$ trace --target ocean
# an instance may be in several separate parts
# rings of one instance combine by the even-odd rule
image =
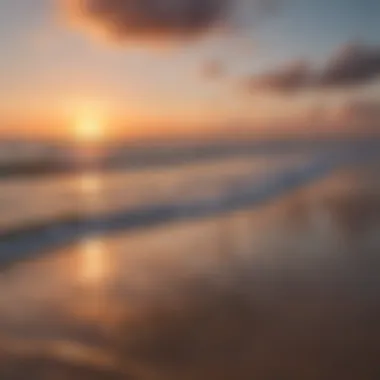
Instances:
[[[264,150],[187,161],[180,164],[130,166],[113,170],[96,169],[27,176],[8,176],[1,179],[0,190],[0,337],[0,378],[5,379],[59,379],[330,379],[375,379],[380,370],[377,358],[380,347],[380,284],[378,275],[380,267],[380,190],[378,149],[373,145],[350,144],[332,148],[321,146],[315,149],[293,148],[278,152]]]

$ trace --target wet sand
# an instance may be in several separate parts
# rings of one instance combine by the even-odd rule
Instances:
[[[380,377],[379,353],[380,349],[380,185],[378,165],[339,172],[327,179],[259,209],[240,212],[198,222],[187,222],[99,240],[94,238],[44,257],[19,264],[1,273],[0,281],[0,378],[5,379],[170,379],[227,379],[374,380]]]

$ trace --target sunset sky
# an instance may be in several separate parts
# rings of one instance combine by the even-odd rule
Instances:
[[[293,128],[297,129],[342,128],[343,124],[374,126],[380,117],[380,0],[270,0],[270,4],[264,0],[177,0],[177,9],[164,0],[150,0],[151,7],[125,5],[136,1],[95,1],[80,15],[75,12],[77,0],[1,0],[0,8],[0,135],[13,134],[69,138],[79,132],[91,131],[91,123],[101,125],[102,130],[98,137],[137,136],[170,132],[181,133],[232,129],[238,124],[259,131]],[[118,11],[118,32],[110,31],[109,15]],[[99,34],[109,32],[108,40]]]

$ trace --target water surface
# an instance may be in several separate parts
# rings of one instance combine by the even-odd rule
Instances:
[[[378,357],[380,350],[380,260],[380,208],[378,164],[339,171],[328,178],[261,207],[198,221],[184,222],[112,236],[87,238],[79,243],[27,262],[22,262],[2,272],[0,280],[1,379],[28,378],[34,379],[55,379],[58,372],[62,379],[278,379],[377,379],[380,372]]]

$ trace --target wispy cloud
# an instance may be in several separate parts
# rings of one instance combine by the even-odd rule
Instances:
[[[243,84],[246,89],[250,91],[261,90],[268,90],[282,92],[292,92],[308,86],[312,75],[310,67],[308,63],[301,61],[295,61],[274,71],[255,76],[251,76],[244,79]]]
[[[314,68],[310,62],[302,61],[295,61],[285,66],[279,67],[273,71],[244,78],[243,83],[244,88],[250,92],[263,91],[261,90],[283,93],[290,93],[304,90],[327,89],[342,88],[363,85],[367,84],[380,77],[380,46],[372,46],[360,44],[348,44],[338,48],[331,58],[320,68]]]

